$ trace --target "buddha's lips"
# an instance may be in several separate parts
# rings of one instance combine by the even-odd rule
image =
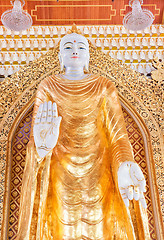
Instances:
[[[72,57],[70,58],[80,58],[76,56]]]

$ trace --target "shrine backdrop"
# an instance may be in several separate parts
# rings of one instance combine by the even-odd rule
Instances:
[[[90,43],[90,67],[89,71],[92,73],[99,73],[114,82],[118,90],[120,98],[124,108],[128,111],[140,128],[143,138],[140,142],[138,138],[138,146],[134,142],[134,147],[139,148],[141,153],[136,152],[136,156],[144,171],[150,191],[146,197],[148,205],[148,210],[150,214],[149,222],[151,226],[152,239],[159,240],[163,240],[162,213],[164,217],[164,197],[163,174],[164,168],[163,155],[164,157],[163,149],[162,126],[163,122],[162,117],[162,92],[163,90],[162,79],[164,68],[164,63],[159,61],[159,69],[156,74],[158,77],[153,81],[136,72],[121,62],[98,50]],[[19,172],[23,166],[20,157],[16,158],[16,163],[19,167],[15,165],[15,161],[12,155],[16,150],[15,145],[19,149],[20,147],[21,157],[25,153],[21,151],[22,144],[16,143],[13,137],[18,125],[24,116],[27,116],[27,129],[22,131],[28,132],[28,114],[34,100],[37,87],[40,81],[48,75],[60,73],[58,56],[59,46],[48,52],[40,58],[33,62],[31,62],[20,69],[21,70],[5,80],[2,85],[0,97],[0,115],[1,119],[0,128],[0,139],[1,143],[0,152],[0,218],[0,226],[2,226],[2,239],[7,240],[6,234],[12,234],[10,239],[14,239],[13,235],[16,231],[16,218],[18,211],[20,184],[20,179]],[[144,163],[140,162],[140,156],[146,159]],[[27,138],[22,140],[23,145],[27,143]],[[141,142],[144,143],[142,147],[145,153],[143,154],[141,148]],[[15,198],[14,202],[11,201],[14,196]],[[133,130],[132,125],[129,129]],[[17,139],[22,135],[18,133],[19,135]],[[133,137],[135,138],[135,133]],[[17,205],[16,200],[18,200]]]

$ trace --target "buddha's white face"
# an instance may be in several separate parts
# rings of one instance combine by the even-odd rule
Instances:
[[[59,59],[62,58],[62,64],[63,64],[65,68],[85,68],[83,67],[89,64],[89,45],[87,39],[81,35],[74,33],[72,34],[66,35],[66,36],[62,38],[60,45],[60,50]],[[61,60],[60,61],[61,63]]]

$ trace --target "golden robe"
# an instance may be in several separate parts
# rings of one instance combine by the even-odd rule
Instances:
[[[51,152],[43,159],[38,157],[32,133],[28,146],[23,181],[21,199],[18,234],[17,240],[76,240],[96,240],[127,239],[131,240],[138,239],[140,240],[149,239],[147,217],[139,202],[133,201],[127,210],[118,189],[117,172],[120,164],[126,161],[134,161],[133,156],[132,148],[129,142],[120,103],[117,92],[112,82],[105,78],[97,75],[90,75],[82,80],[75,81],[66,79],[62,75],[49,77],[42,81],[38,89],[34,108],[33,123],[40,104],[46,101],[56,102],[59,114],[62,118],[59,137],[57,144]]]

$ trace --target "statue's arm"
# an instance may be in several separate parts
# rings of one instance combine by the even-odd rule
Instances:
[[[140,201],[145,209],[146,207],[146,202],[143,193],[145,190],[146,182],[144,178],[143,174],[140,168],[136,162],[135,164],[132,147],[129,140],[126,128],[122,110],[117,91],[114,85],[111,83],[107,91],[106,102],[107,117],[106,118],[106,126],[108,130],[109,147],[112,153],[112,168],[115,179],[118,184],[118,187],[122,197],[126,206],[129,206],[129,200],[135,199]]]
[[[56,103],[52,102],[53,100],[51,96],[51,93],[49,85],[49,82],[46,78],[39,86],[36,96],[36,98],[34,108],[33,118],[32,125],[32,133],[35,144],[36,151],[38,155],[38,161],[41,162],[44,158],[55,146],[57,142],[59,135],[59,130],[61,121],[61,117],[58,117],[58,114],[57,107]]]
[[[134,159],[132,147],[129,140],[127,132],[123,114],[117,91],[113,83],[109,82],[108,87],[107,85],[107,90],[104,109],[105,121],[106,128],[108,141],[110,150],[112,153],[112,157],[113,161],[111,162],[113,170],[117,172],[121,164],[127,161],[135,162]]]
[[[52,151],[46,152],[46,156],[39,156],[36,146],[37,146],[35,139],[35,135],[33,130],[36,122],[37,116],[37,114],[39,110],[39,108],[43,108],[44,103],[47,103],[46,104],[51,100],[50,96],[47,91],[48,91],[47,84],[47,80],[43,80],[39,86],[36,95],[32,121],[31,132],[30,140],[27,146],[26,154],[26,158],[24,171],[22,183],[21,196],[20,202],[19,221],[17,240],[28,239],[29,239],[30,233],[30,227],[32,219],[33,210],[37,185],[37,178],[39,169],[44,166],[45,169],[46,165],[46,161],[47,163],[51,157]],[[51,107],[54,104],[50,103]],[[39,124],[35,125],[39,126]],[[50,121],[49,118],[48,121]]]

